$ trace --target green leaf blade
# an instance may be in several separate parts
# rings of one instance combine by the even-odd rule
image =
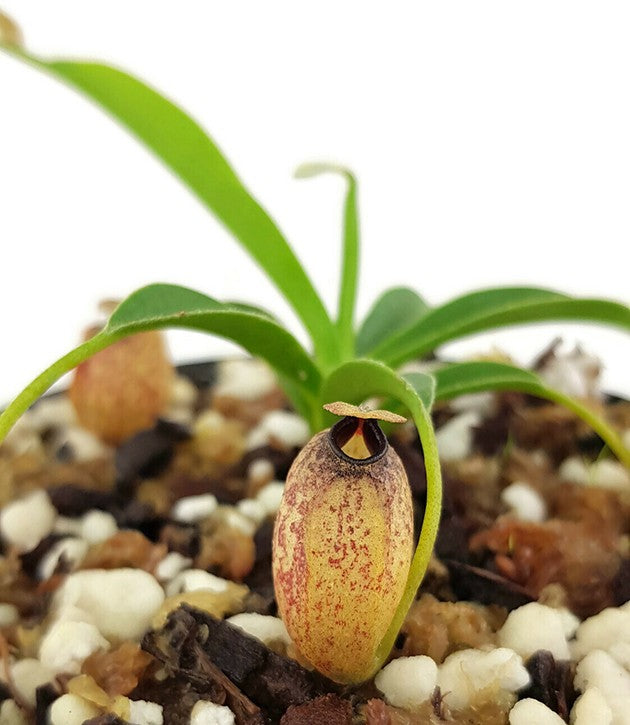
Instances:
[[[139,289],[120,303],[101,332],[65,355],[46,369],[25,388],[0,415],[0,443],[16,421],[38,397],[63,375],[99,351],[127,336],[143,331],[168,328],[184,328],[213,333],[235,342],[252,354],[265,360],[277,371],[281,385],[298,410],[312,421],[316,399],[321,383],[321,373],[310,357],[293,336],[267,315],[243,309],[241,305],[225,304],[190,289],[168,284],[155,284]]]
[[[272,219],[245,187],[217,146],[196,122],[173,103],[141,81],[118,69],[97,62],[48,61],[12,48],[4,48],[7,52],[54,76],[80,91],[99,105],[158,157],[232,233],[276,285],[291,305],[311,335],[318,355],[323,361],[334,362],[337,358],[335,329],[321,300],[290,246]]]
[[[561,293],[539,288],[493,288],[464,295],[433,309],[416,323],[376,348],[371,355],[392,365],[396,366],[410,359],[421,357],[433,351],[440,345],[466,335],[517,324],[554,321],[559,320],[597,322],[630,331],[630,308],[620,303],[608,300],[572,298]]]
[[[365,356],[372,356],[373,351],[386,343],[391,339],[416,323],[429,312],[430,308],[423,298],[410,288],[404,287],[396,287],[385,291],[376,301],[368,313],[358,332],[356,346],[358,355]]]
[[[239,305],[234,306],[222,303],[194,290],[174,285],[154,284],[140,289],[133,293],[116,308],[105,329],[106,334],[118,335],[153,329],[172,327],[192,329],[215,334],[235,342],[252,354],[265,360],[275,369],[314,394],[319,388],[321,377],[318,369],[308,354],[291,334],[265,314],[245,310]]]

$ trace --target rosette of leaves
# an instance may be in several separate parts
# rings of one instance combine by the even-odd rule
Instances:
[[[286,395],[316,433],[332,422],[321,405],[336,400],[358,403],[376,395],[394,399],[413,418],[422,443],[427,475],[427,503],[419,540],[401,600],[375,656],[376,665],[385,661],[426,570],[436,537],[441,511],[441,473],[430,412],[434,403],[465,394],[491,390],[516,390],[561,403],[588,422],[620,460],[630,466],[630,453],[610,426],[582,403],[548,387],[535,373],[497,362],[465,362],[441,365],[433,374],[397,372],[405,362],[427,358],[442,345],[472,333],[524,323],[560,320],[588,321],[630,330],[630,308],[612,300],[577,298],[552,290],[533,287],[505,287],[472,291],[438,306],[431,306],[414,290],[403,286],[387,290],[374,303],[367,317],[357,325],[354,317],[358,276],[359,232],[356,177],[346,168],[321,164],[304,165],[296,172],[300,178],[328,172],[342,175],[347,183],[344,207],[342,265],[338,310],[332,317],[278,226],[243,184],[209,135],[186,113],[154,89],[125,72],[101,63],[42,59],[6,42],[3,50],[75,88],[105,110],[157,156],[246,249],[290,304],[311,338],[312,350],[307,350],[269,313],[249,303],[222,302],[197,291],[170,284],[154,284],[138,289],[117,306],[102,331],[52,364],[23,390],[0,416],[0,441],[20,415],[62,375],[107,346],[137,332],[165,328],[189,328],[231,339],[252,355],[263,359],[275,370]]]

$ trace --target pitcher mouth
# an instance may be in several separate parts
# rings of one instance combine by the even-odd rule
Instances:
[[[352,464],[367,465],[375,462],[384,456],[388,447],[387,439],[375,419],[365,419],[352,416],[346,416],[335,424],[329,431],[328,438],[330,446],[335,455],[341,459]],[[350,451],[359,451],[362,455],[352,455]]]

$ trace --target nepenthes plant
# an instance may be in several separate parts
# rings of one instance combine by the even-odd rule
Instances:
[[[342,590],[336,605],[346,609],[341,619],[323,599],[312,598],[284,608],[285,618],[298,647],[307,645],[315,664],[340,681],[356,682],[369,678],[385,661],[426,571],[439,527],[442,489],[440,466],[431,416],[433,404],[470,393],[493,390],[515,390],[562,404],[586,421],[621,461],[630,466],[630,453],[610,425],[585,404],[547,386],[536,374],[505,363],[480,361],[438,364],[431,373],[399,373],[405,363],[430,357],[444,344],[474,333],[511,325],[549,321],[588,321],[630,331],[630,308],[614,300],[577,298],[554,290],[531,287],[504,287],[471,291],[437,306],[430,305],[412,288],[398,287],[384,291],[359,325],[355,318],[359,249],[358,191],[355,176],[345,167],[311,163],[298,169],[297,176],[304,178],[323,173],[342,174],[347,186],[343,216],[342,266],[337,313],[331,315],[277,224],[242,183],[216,144],[195,120],[154,89],[127,73],[102,63],[67,60],[47,60],[27,52],[5,31],[2,50],[82,92],[135,136],[217,217],[265,272],[292,307],[310,337],[311,349],[307,351],[273,315],[251,303],[222,302],[195,290],[169,284],[151,284],[132,293],[115,308],[102,330],[49,366],[20,393],[0,416],[0,441],[24,411],[62,375],[108,347],[136,333],[166,328],[188,328],[227,338],[272,366],[291,405],[308,421],[315,437],[304,453],[323,465],[331,485],[329,498],[318,499],[312,482],[297,470],[288,483],[282,528],[308,497],[308,517],[277,531],[276,563],[279,598],[285,600],[297,585],[280,559],[296,544],[307,552],[298,584],[314,590],[326,586]],[[377,578],[388,582],[386,606],[376,616],[370,600],[360,611],[363,625],[379,635],[353,639],[355,650],[350,668],[316,661],[332,628],[345,626],[361,593],[361,581],[337,576],[339,570],[308,557],[321,543],[340,495],[336,482],[351,479],[354,493],[343,504],[364,521],[340,525],[329,538],[335,552],[354,549],[381,527],[380,542],[398,528],[402,548],[382,548],[380,565],[373,567],[376,543],[362,562],[371,565],[363,583],[372,586]],[[390,502],[374,489],[374,476],[363,475],[369,466],[385,466],[387,443],[368,409],[332,406],[346,417],[327,434],[322,434],[336,419],[324,406],[339,400],[354,406],[376,396],[411,418],[420,437],[427,477],[426,509],[416,549],[412,555],[404,479],[394,459],[382,476],[392,485]],[[358,435],[366,450],[345,445]],[[310,605],[319,607],[321,616],[313,617]],[[366,534],[366,517],[372,521]],[[348,659],[347,648],[339,658]]]

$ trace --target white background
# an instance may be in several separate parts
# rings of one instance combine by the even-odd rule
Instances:
[[[428,2],[319,0],[315,2],[179,0],[0,0],[0,7],[21,24],[29,50],[42,54],[97,58],[113,62],[149,81],[193,114],[214,137],[251,190],[280,224],[332,310],[336,304],[342,183],[334,178],[295,182],[291,171],[304,160],[334,160],[348,165],[359,174],[363,245],[359,314],[388,286],[408,283],[436,304],[468,289],[491,285],[528,283],[628,301],[628,240],[630,236],[630,5],[626,2]],[[304,340],[299,324],[269,282],[211,216],[149,154],[88,102],[46,76],[2,55],[0,65],[0,309],[2,349],[0,401],[11,396],[44,366],[70,348],[93,317],[98,299],[121,296],[150,281],[168,281],[196,287],[217,298],[243,298],[273,309]],[[526,363],[556,334],[581,342],[604,359],[609,390],[630,394],[628,335],[591,326],[546,325],[481,336],[452,347],[448,352],[479,351],[497,343]],[[180,361],[235,350],[225,342],[191,333],[175,333],[170,345]]]

